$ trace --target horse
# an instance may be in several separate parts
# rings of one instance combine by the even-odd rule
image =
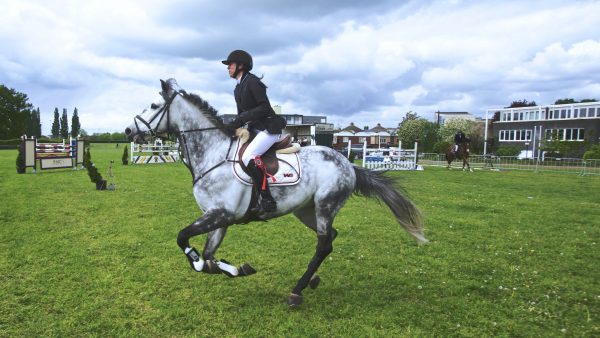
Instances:
[[[306,226],[316,233],[316,249],[305,271],[289,294],[287,302],[290,308],[299,306],[303,301],[302,291],[308,286],[314,289],[321,280],[316,271],[324,260],[332,251],[337,232],[332,226],[335,216],[353,193],[381,200],[389,207],[398,223],[420,244],[428,242],[424,235],[422,215],[417,207],[400,189],[394,188],[395,180],[383,174],[358,167],[337,151],[326,146],[310,146],[299,148],[297,155],[301,168],[301,176],[297,184],[285,186],[271,185],[271,192],[277,203],[276,211],[260,214],[253,214],[249,211],[254,195],[252,186],[234,177],[232,167],[240,162],[233,145],[240,140],[227,127],[217,115],[217,111],[198,95],[189,93],[179,87],[175,79],[161,80],[160,98],[144,109],[125,130],[130,141],[140,142],[146,136],[174,135],[178,138],[184,162],[191,174],[193,195],[203,215],[178,232],[177,243],[195,272],[222,273],[230,277],[248,276],[256,272],[247,262],[237,267],[224,260],[216,260],[215,254],[230,226],[259,220],[264,221],[292,213]],[[203,234],[208,234],[201,256],[190,244],[190,238]]]
[[[462,171],[465,171],[465,164],[470,172],[471,170],[468,160],[470,149],[469,150],[470,145],[470,141],[471,140],[467,139],[463,142],[458,145],[458,149],[456,153],[454,151],[454,145],[450,145],[447,150],[445,156],[448,163],[447,169],[451,169],[451,164],[455,159],[459,159],[463,161]]]

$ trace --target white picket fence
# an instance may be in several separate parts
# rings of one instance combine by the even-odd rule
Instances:
[[[363,146],[362,166],[372,170],[423,170],[423,167],[417,164],[417,158],[418,154],[417,149],[417,143],[415,142],[413,149],[402,149],[402,145],[400,142],[399,147],[368,149],[365,142]]]

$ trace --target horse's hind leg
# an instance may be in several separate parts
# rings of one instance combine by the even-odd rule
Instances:
[[[308,207],[294,211],[294,215],[304,224],[309,228],[317,233],[317,227],[316,212],[314,206],[312,207]],[[316,289],[320,282],[320,278],[317,274],[313,274],[309,281],[309,285],[312,289]],[[331,238],[332,243],[337,236],[337,230],[330,226]]]
[[[288,306],[293,307],[302,304],[302,292],[309,284],[313,280],[313,289],[319,281],[312,278],[317,270],[326,257],[333,251],[333,241],[338,234],[332,227],[333,220],[344,200],[335,202],[337,201],[330,199],[322,203],[328,207],[322,208],[318,207],[299,210],[294,213],[302,222],[317,233],[317,244],[315,253],[309,263],[306,271],[298,281],[288,299]]]

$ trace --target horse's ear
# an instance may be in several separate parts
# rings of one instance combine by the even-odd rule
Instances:
[[[166,100],[168,100],[172,95],[174,91],[173,87],[172,89],[172,84],[170,81],[170,80],[165,81],[161,79],[161,81],[160,79],[162,91],[159,94]]]
[[[167,93],[169,88],[168,83],[161,79],[160,81],[161,83],[162,93]]]

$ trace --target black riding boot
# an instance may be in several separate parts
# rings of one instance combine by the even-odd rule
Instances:
[[[249,172],[249,174],[253,181],[255,186],[259,192],[260,198],[258,204],[255,208],[251,209],[251,212],[259,214],[275,211],[276,207],[276,203],[272,196],[270,192],[268,183],[266,179],[266,174],[261,168],[257,167],[254,160],[250,160],[247,167]]]

